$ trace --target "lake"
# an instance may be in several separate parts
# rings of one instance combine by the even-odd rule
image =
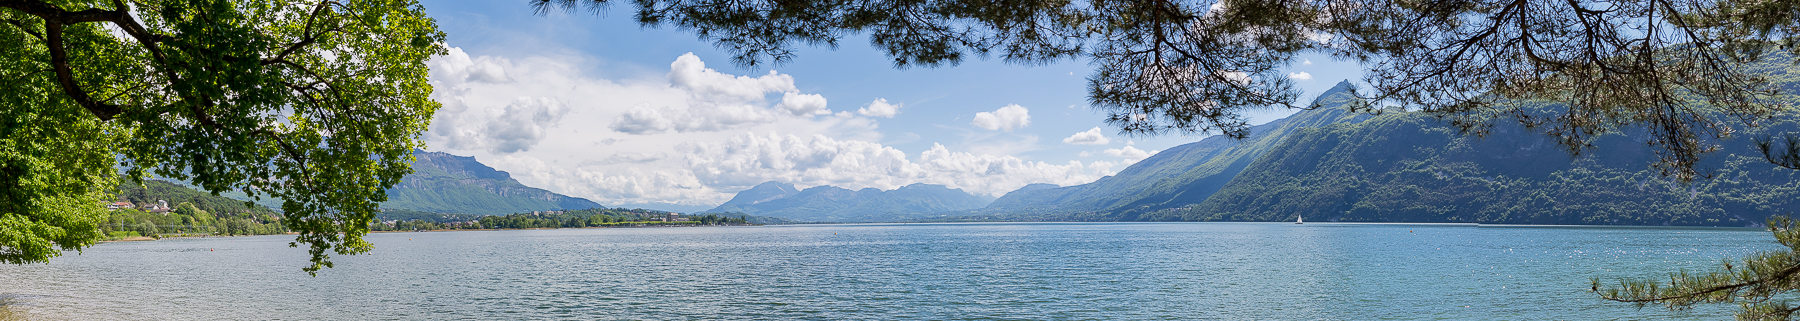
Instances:
[[[981,224],[882,224],[380,233],[367,237],[377,248],[367,255],[335,257],[337,266],[310,277],[299,270],[306,262],[303,248],[287,248],[291,235],[105,243],[37,265],[0,265],[0,292],[32,315],[72,320],[139,319],[478,319],[820,319],[1160,319],[1726,319],[1737,307],[1720,305],[1681,313],[1603,301],[1588,291],[1590,277],[1658,276],[1681,269],[1703,270],[1756,251],[1781,249],[1766,231],[1740,229],[1574,228],[1478,227],[1471,225],[1228,223],[987,223]]]

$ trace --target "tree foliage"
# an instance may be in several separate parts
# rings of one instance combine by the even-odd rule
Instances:
[[[1800,289],[1800,223],[1788,217],[1777,216],[1769,218],[1768,227],[1776,241],[1789,249],[1757,253],[1735,264],[1725,260],[1718,269],[1706,273],[1691,274],[1685,271],[1669,274],[1666,281],[1652,279],[1630,280],[1619,280],[1617,284],[1603,287],[1598,279],[1592,280],[1592,289],[1606,299],[1636,304],[1640,306],[1659,305],[1672,309],[1683,309],[1702,303],[1740,303],[1742,309],[1737,316],[1739,320],[1791,320],[1800,309],[1785,295]]]
[[[1240,138],[1248,134],[1244,111],[1276,105],[1293,106],[1299,92],[1284,73],[1300,54],[1317,53],[1360,62],[1367,67],[1366,108],[1401,105],[1435,113],[1466,130],[1480,133],[1498,119],[1514,119],[1557,138],[1568,151],[1581,153],[1595,137],[1628,128],[1648,130],[1647,142],[1659,150],[1659,166],[1667,173],[1690,179],[1700,155],[1716,148],[1708,139],[1730,136],[1735,125],[1751,125],[1790,105],[1774,99],[1778,90],[1762,75],[1735,67],[1773,52],[1800,53],[1800,2],[1744,0],[1572,1],[1526,0],[1407,1],[1399,0],[1152,1],[977,0],[633,0],[636,20],[645,26],[674,26],[732,52],[740,65],[793,60],[793,47],[799,44],[833,46],[852,34],[866,34],[873,46],[887,52],[896,67],[953,65],[970,56],[997,56],[1009,62],[1032,64],[1083,58],[1096,68],[1088,78],[1091,105],[1109,114],[1106,120],[1128,133],[1217,132]],[[537,10],[606,10],[610,0],[532,0]],[[1567,103],[1571,108],[1559,115],[1539,116],[1520,112],[1520,106],[1543,100]]]
[[[92,244],[102,202],[119,177],[116,164],[134,181],[150,174],[189,182],[210,192],[242,191],[252,196],[284,199],[282,223],[299,234],[292,245],[307,244],[313,260],[308,272],[331,266],[328,253],[355,254],[370,249],[362,237],[387,189],[409,171],[410,155],[438,104],[430,101],[424,60],[443,51],[443,36],[417,3],[410,0],[88,0],[84,1],[0,0],[0,182],[0,258],[10,263],[43,262],[59,253]]]

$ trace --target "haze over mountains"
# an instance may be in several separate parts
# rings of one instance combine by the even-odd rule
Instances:
[[[912,184],[888,191],[870,188],[853,191],[833,186],[816,186],[802,190],[796,189],[792,184],[770,181],[738,193],[732,200],[705,212],[735,212],[755,215],[779,217],[803,221],[826,222],[891,221],[905,219],[923,218],[935,213],[979,208],[993,201],[992,197],[973,195],[960,189],[951,189],[942,185]]]

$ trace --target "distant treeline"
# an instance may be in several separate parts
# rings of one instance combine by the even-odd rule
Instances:
[[[214,195],[166,181],[145,180],[141,186],[134,182],[121,183],[118,200],[101,230],[112,240],[138,236],[155,237],[213,235],[255,235],[284,234],[289,231],[281,222],[281,214],[267,207]],[[699,226],[777,224],[793,223],[779,218],[750,216],[739,213],[710,213],[706,215],[693,216],[658,210],[601,207],[581,210],[541,211],[503,215],[483,215],[452,213],[437,213],[398,209],[384,210],[370,226],[373,231],[477,229],[572,228],[615,226]]]
[[[610,208],[593,208],[580,210],[554,211],[541,211],[505,215],[483,216],[460,214],[430,213],[406,210],[389,210],[378,216],[379,221],[371,223],[370,229],[376,231],[483,229],[573,228],[620,226],[693,226],[754,225],[750,216],[740,214],[735,216],[714,214],[699,216],[688,216],[670,212],[640,209]],[[679,217],[674,221],[667,221],[672,216]]]

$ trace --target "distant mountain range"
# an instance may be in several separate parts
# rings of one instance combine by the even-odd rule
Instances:
[[[936,213],[981,208],[994,200],[990,197],[974,195],[959,189],[951,189],[941,185],[914,184],[887,191],[869,188],[854,191],[832,186],[817,186],[801,190],[790,184],[770,181],[740,192],[731,200],[719,206],[703,212],[731,212],[787,218],[800,221],[823,222],[891,221],[921,218]]]

